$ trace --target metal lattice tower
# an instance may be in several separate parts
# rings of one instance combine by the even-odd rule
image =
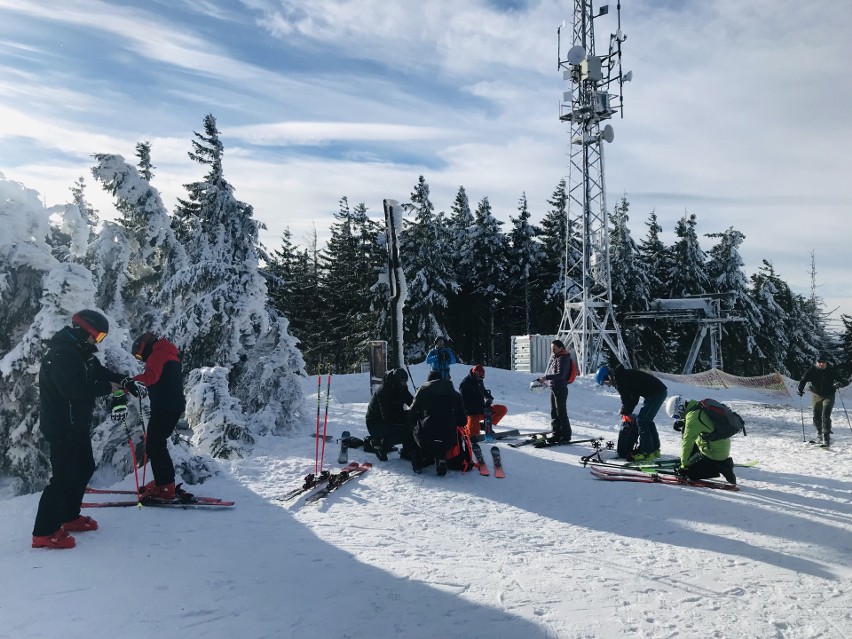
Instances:
[[[558,69],[563,72],[563,79],[571,85],[571,91],[564,91],[559,120],[570,123],[570,157],[567,199],[566,250],[564,260],[565,304],[558,335],[575,353],[580,374],[590,374],[601,363],[604,344],[622,364],[629,368],[629,358],[613,310],[610,272],[609,227],[605,188],[604,143],[613,141],[613,127],[600,124],[622,110],[622,84],[631,79],[632,73],[621,74],[621,45],[626,38],[620,30],[620,3],[617,4],[618,31],[610,36],[609,51],[604,57],[595,54],[594,20],[608,14],[608,6],[602,6],[595,15],[592,0],[574,0],[573,44],[563,60],[561,49],[561,26],[558,30]]]

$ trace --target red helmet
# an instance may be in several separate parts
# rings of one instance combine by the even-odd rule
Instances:
[[[485,378],[485,371],[484,367],[480,364],[478,364],[471,368],[471,372],[475,375],[481,378]]]

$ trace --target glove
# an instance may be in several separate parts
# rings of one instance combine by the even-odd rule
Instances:
[[[111,396],[111,417],[114,422],[121,422],[125,421],[127,415],[126,394],[121,390],[115,390]]]
[[[801,389],[797,391],[798,396],[801,397],[802,397],[804,393]]]
[[[684,482],[689,481],[689,477],[687,473],[687,469],[681,466],[675,467],[675,475],[678,479],[680,481]]]
[[[631,424],[635,421],[633,417],[630,415],[622,415],[622,420],[623,424]]]
[[[842,383],[838,381],[839,382],[835,382],[834,387],[835,391],[836,390],[842,389],[843,385]]]
[[[686,423],[682,420],[678,420],[674,422],[673,429],[676,431],[681,432],[684,428]]]
[[[129,393],[134,396],[138,398],[138,391],[136,387],[136,382],[130,377],[124,377],[119,384],[122,390]]]
[[[145,398],[148,394],[147,387],[139,382],[129,377],[126,377],[121,380],[120,384],[121,388],[135,397]]]

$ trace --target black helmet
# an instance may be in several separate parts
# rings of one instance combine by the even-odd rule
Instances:
[[[131,349],[133,356],[137,359],[145,362],[151,353],[154,343],[159,339],[156,334],[149,332],[145,332],[134,340]]]
[[[393,371],[393,375],[396,381],[400,386],[404,386],[408,384],[409,377],[406,371],[401,368],[399,368]]]
[[[87,336],[91,336],[98,344],[105,338],[109,331],[109,323],[106,317],[98,311],[85,308],[72,316],[72,322],[78,329],[82,329],[82,333]]]

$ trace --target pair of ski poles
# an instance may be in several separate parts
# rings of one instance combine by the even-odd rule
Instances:
[[[123,421],[131,456],[131,462],[133,467],[137,499],[137,506],[141,508],[141,498],[137,459],[136,448],[133,443],[132,432],[126,418],[126,403],[123,411],[117,411],[113,409],[112,418],[116,421]],[[147,467],[147,432],[148,420],[150,416],[148,407],[144,406],[141,393],[137,397],[139,404],[139,413],[142,425],[143,435],[142,443],[143,447],[143,463],[142,486],[145,486],[145,478]],[[113,392],[112,396],[114,401],[121,399],[127,394],[122,388]]]
[[[316,431],[315,470],[315,475],[319,476],[322,471],[324,460],[324,453],[327,431],[328,416],[330,392],[331,374],[330,369],[327,376],[325,411],[322,433],[320,432],[321,394],[321,384],[322,376],[320,372],[317,377],[318,382],[317,391],[317,408]],[[322,439],[321,450],[320,447],[320,439]]]
[[[837,395],[840,399],[841,403],[850,431],[852,431],[852,421],[849,416],[841,393],[840,393],[840,388],[836,389]],[[806,440],[805,429],[804,416],[803,403],[802,405],[801,394],[800,397],[800,407],[802,427],[803,437],[803,442],[807,441]]]

